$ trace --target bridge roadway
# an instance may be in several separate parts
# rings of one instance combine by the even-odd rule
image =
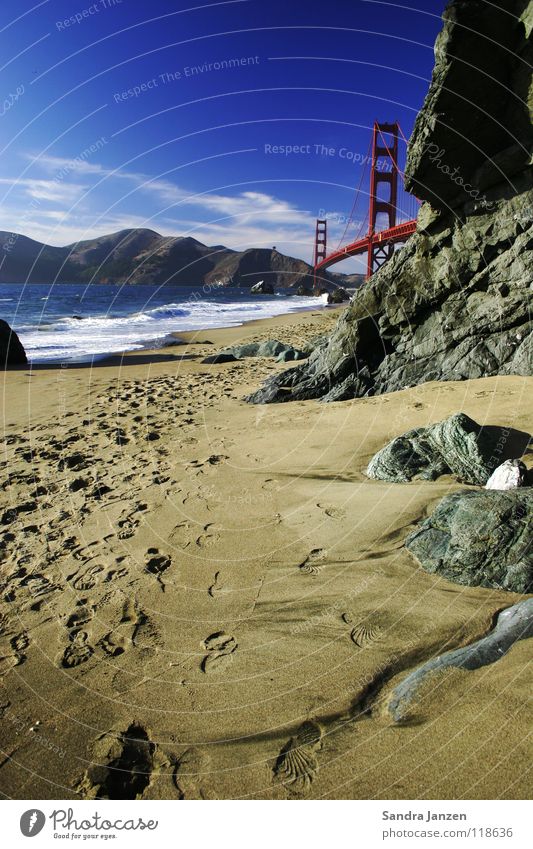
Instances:
[[[406,241],[416,230],[416,219],[398,224],[391,228],[375,233],[370,233],[351,244],[345,246],[327,256],[315,266],[315,271],[324,270],[334,264],[347,258],[371,251],[376,246],[384,246]]]

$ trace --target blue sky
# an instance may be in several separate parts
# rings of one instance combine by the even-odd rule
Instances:
[[[281,251],[311,260],[314,221],[321,210],[328,212],[332,240],[343,232],[368,148],[373,120],[399,120],[407,137],[426,93],[433,65],[433,48],[445,0],[332,0],[322,3],[312,0],[238,0],[222,3],[122,0],[3,0],[0,9],[1,78],[4,101],[0,108],[0,229],[19,232],[57,246],[129,227],[149,227],[167,235],[191,235],[208,244],[224,244],[236,249],[276,245]]]

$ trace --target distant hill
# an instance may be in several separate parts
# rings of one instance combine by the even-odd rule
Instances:
[[[220,245],[209,247],[190,237],[165,237],[150,229],[129,229],[63,247],[52,247],[17,234],[0,231],[0,283],[31,283],[74,282],[190,285],[219,283],[248,288],[263,279],[277,288],[312,287],[312,267],[302,260],[286,256],[273,249],[251,249],[239,252]],[[342,275],[326,273],[321,281],[328,289],[340,284],[353,285],[353,274],[348,279]]]

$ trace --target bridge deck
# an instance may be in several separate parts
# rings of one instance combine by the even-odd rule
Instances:
[[[393,244],[407,240],[416,230],[416,219],[399,224],[389,229],[373,234],[369,234],[353,243],[343,247],[328,256],[315,266],[315,270],[325,269],[332,265],[345,259],[359,254],[366,253],[373,245],[388,244]]]

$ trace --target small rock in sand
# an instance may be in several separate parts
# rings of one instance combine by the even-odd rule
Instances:
[[[237,361],[237,357],[232,354],[224,353],[218,353],[220,354],[213,355],[206,357],[202,360],[202,364],[218,364]]]

